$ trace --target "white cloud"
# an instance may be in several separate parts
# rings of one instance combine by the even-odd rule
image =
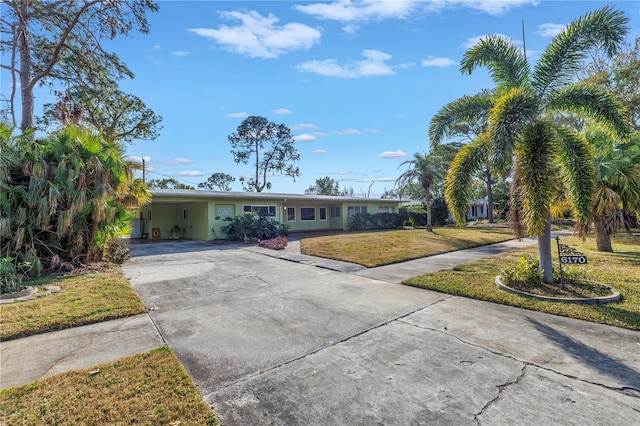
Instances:
[[[348,128],[341,131],[333,131],[334,134],[343,135],[360,135],[361,133],[361,131],[357,129],[349,128]]]
[[[301,72],[308,72],[330,77],[349,78],[354,78],[394,74],[392,67],[386,63],[392,56],[384,52],[375,50],[364,50],[362,53],[365,59],[341,65],[334,59],[330,59],[318,61],[310,61],[296,65],[296,68]]]
[[[293,137],[296,142],[307,142],[314,141],[318,138],[314,135],[312,134],[308,134],[304,133],[306,134],[301,134]]]
[[[190,171],[180,171],[178,172],[178,176],[187,177],[193,177],[202,176],[203,174],[201,171],[197,170],[194,170]]]
[[[560,33],[560,32],[566,28],[566,25],[562,24],[550,23],[545,23],[538,26],[538,34],[544,37],[553,37]]]
[[[127,156],[125,159],[128,161],[141,165],[142,163],[143,158],[146,164],[151,162],[151,157],[149,156]]]
[[[394,182],[398,179],[390,177],[381,177],[379,178],[370,179],[366,180],[363,180],[363,182],[369,182],[372,180],[374,180],[376,182]]]
[[[371,133],[379,133],[382,131],[379,129],[374,129],[369,128],[365,129],[366,132]]]
[[[328,154],[328,151],[321,149],[317,149],[313,151],[312,150],[312,154],[317,155],[324,155]]]
[[[275,58],[289,51],[308,49],[320,41],[321,33],[317,29],[295,22],[277,26],[279,19],[273,15],[263,16],[255,11],[244,12],[238,11],[220,12],[222,18],[233,21],[241,21],[239,25],[232,26],[222,25],[219,29],[201,28],[193,28],[188,31],[213,40],[228,49],[239,54],[260,58]]]
[[[248,113],[244,112],[236,112],[234,113],[230,113],[226,115],[226,117],[231,118],[246,118],[250,115]]]
[[[278,115],[282,115],[293,114],[293,111],[290,110],[286,108],[279,108],[275,110],[274,113]]]
[[[155,44],[153,47],[154,50],[161,51],[162,49],[160,45],[159,44]]]
[[[173,164],[189,164],[194,162],[195,161],[185,158],[177,157],[179,158],[175,158],[170,162]]]
[[[444,57],[440,57],[428,56],[427,59],[423,59],[420,64],[424,67],[437,67],[444,68],[449,67],[456,64],[456,61],[449,58]]]
[[[185,57],[189,55],[191,53],[187,51],[175,51],[171,53],[173,54],[172,55],[179,57]]]
[[[292,130],[307,130],[316,129],[319,127],[315,125],[310,123],[300,123],[291,127]]]
[[[322,19],[340,22],[344,24],[343,31],[351,33],[359,28],[359,24],[375,21],[381,21],[387,19],[402,19],[417,16],[424,12],[440,11],[446,9],[465,7],[481,11],[490,15],[500,15],[513,8],[525,5],[537,5],[540,0],[430,0],[408,1],[372,1],[355,0],[351,1],[337,1],[329,3],[317,3],[306,5],[295,5],[294,10]]]
[[[404,158],[408,156],[405,152],[401,150],[396,150],[398,151],[384,151],[376,156],[379,158]]]
[[[469,49],[473,47],[477,44],[484,38],[490,34],[484,34],[486,35],[475,36],[468,38],[465,42],[461,44],[461,47]],[[509,36],[499,33],[495,33],[491,36],[497,36],[509,41],[510,41],[516,45],[520,45],[523,43],[520,41],[511,39]]]

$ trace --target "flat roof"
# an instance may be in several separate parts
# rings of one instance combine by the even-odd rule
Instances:
[[[290,201],[314,201],[337,202],[376,202],[394,204],[400,203],[400,199],[376,198],[351,197],[308,194],[294,194],[262,192],[219,191],[199,190],[170,189],[159,189],[149,191],[152,197],[164,198],[165,197],[190,198],[223,198],[232,199],[245,198],[261,200]]]

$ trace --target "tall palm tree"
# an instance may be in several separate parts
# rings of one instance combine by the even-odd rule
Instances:
[[[420,184],[423,189],[425,194],[426,214],[426,229],[429,233],[433,230],[432,223],[432,210],[431,189],[433,184],[442,178],[442,166],[439,162],[428,155],[423,155],[419,153],[413,153],[413,160],[406,160],[399,165],[399,168],[405,165],[409,165],[409,168],[405,171],[397,178],[396,183],[398,187],[402,188],[416,181]]]
[[[497,86],[497,98],[489,114],[489,128],[480,141],[489,145],[490,161],[497,172],[504,172],[511,166],[512,183],[510,217],[517,236],[524,236],[523,227],[530,236],[537,236],[541,271],[546,282],[553,283],[551,248],[550,206],[562,182],[569,189],[567,197],[573,208],[578,230],[584,235],[591,211],[591,201],[594,188],[595,172],[592,152],[586,139],[563,125],[561,120],[554,120],[555,114],[575,114],[598,121],[611,133],[622,134],[628,133],[628,124],[618,103],[602,88],[586,83],[573,83],[581,62],[592,48],[599,47],[612,56],[622,43],[627,30],[628,18],[621,12],[607,6],[575,20],[556,36],[543,52],[532,71],[525,54],[511,42],[500,36],[487,36],[466,52],[461,63],[461,73],[471,74],[477,67],[486,67]],[[461,200],[465,191],[451,191],[452,210],[457,210],[457,218],[461,217],[460,209],[466,209],[466,201]],[[460,178],[453,177],[448,186],[456,187]]]
[[[640,212],[640,132],[634,132],[629,143],[622,143],[612,140],[608,133],[597,127],[589,127],[586,133],[586,137],[594,148],[596,163],[597,178],[592,204],[592,221],[594,225],[597,251],[612,252],[611,236],[621,230],[630,228],[629,219]]]
[[[465,96],[446,105],[432,118],[429,129],[429,136],[432,150],[441,145],[443,137],[464,136],[471,142],[463,149],[459,151],[450,166],[445,185],[445,197],[448,204],[452,204],[454,199],[451,195],[454,191],[463,191],[458,199],[465,197],[468,202],[472,196],[472,187],[473,177],[480,176],[485,184],[487,196],[487,218],[490,223],[494,223],[493,210],[493,195],[492,186],[494,179],[488,154],[489,146],[486,142],[486,133],[489,127],[489,114],[495,103],[495,97],[490,91],[483,91],[473,96]],[[455,217],[458,211],[452,212],[457,222],[466,221],[466,217]],[[456,187],[452,187],[446,184],[454,179],[457,183]],[[461,184],[464,178],[465,184]]]

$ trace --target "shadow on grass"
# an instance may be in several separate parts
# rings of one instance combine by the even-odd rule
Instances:
[[[621,360],[616,359],[591,347],[590,347],[566,334],[560,332],[549,326],[527,317],[527,320],[540,332],[557,346],[577,361],[586,366],[600,373],[613,378],[620,382],[622,387],[631,388],[640,391],[640,372],[626,364]]]

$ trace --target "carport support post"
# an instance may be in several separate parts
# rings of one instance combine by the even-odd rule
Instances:
[[[562,265],[562,258],[560,248],[559,236],[557,234],[556,238],[558,250],[559,261],[559,265],[561,280],[561,289],[564,289],[564,279]]]

